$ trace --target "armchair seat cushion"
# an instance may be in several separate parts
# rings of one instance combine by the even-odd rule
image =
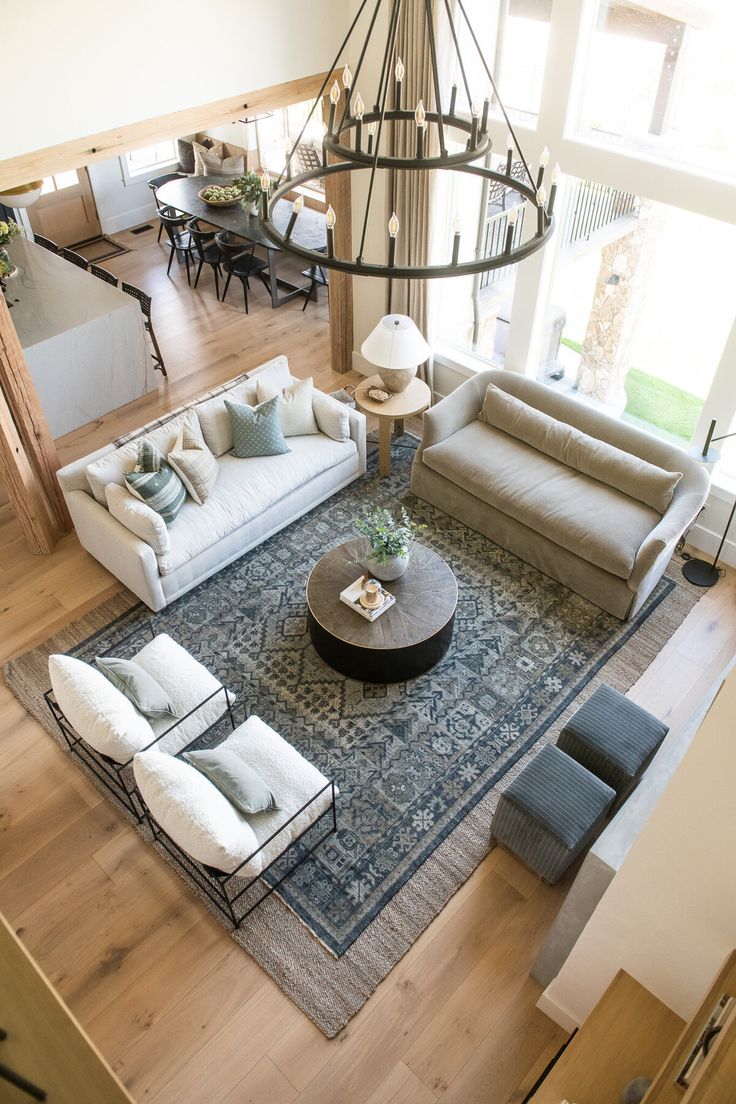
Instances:
[[[480,499],[591,563],[623,579],[631,575],[638,549],[661,518],[652,508],[595,479],[572,468],[495,427],[475,419],[441,442],[424,448],[423,459],[427,466]]]

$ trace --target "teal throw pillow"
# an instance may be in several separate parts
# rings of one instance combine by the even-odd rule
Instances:
[[[254,408],[225,399],[225,405],[230,415],[234,445],[233,453],[236,457],[245,458],[285,454],[291,451],[286,442],[281,429],[279,413],[280,394]]]
[[[231,803],[237,809],[245,815],[252,815],[259,812],[278,809],[274,796],[262,778],[236,754],[226,748],[216,748],[212,750],[195,751],[184,754],[183,758],[210,780]]]
[[[125,482],[132,494],[142,501],[161,516],[168,528],[173,524],[186,499],[186,489],[182,481],[156,446],[144,438],[139,442],[137,464],[133,471],[125,475]]]
[[[96,657],[95,662],[102,673],[120,692],[124,694],[143,715],[151,719],[175,719],[177,715],[175,708],[168,694],[153,677],[135,662],[116,657]]]

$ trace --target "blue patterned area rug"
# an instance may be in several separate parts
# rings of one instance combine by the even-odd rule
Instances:
[[[602,680],[625,692],[643,672],[698,599],[697,590],[666,574],[633,622],[625,624],[408,492],[412,448],[406,437],[395,449],[392,477],[379,481],[372,466],[364,477],[154,617],[154,624],[190,650],[245,702],[339,785],[338,830],[296,873],[235,936],[329,1036],[339,1030],[477,865],[487,851],[489,822],[501,781],[514,775],[540,742],[554,738],[562,722]],[[451,565],[458,581],[459,599],[453,643],[439,666],[412,682],[388,686],[361,684],[332,671],[315,653],[306,630],[305,582],[312,565],[327,549],[354,535],[353,520],[366,505],[405,503],[415,519],[428,525],[421,538]],[[29,691],[27,658],[62,647],[88,659],[110,648],[151,612],[128,596],[125,611],[112,618],[109,607],[9,666],[5,677],[24,703],[47,725]],[[32,681],[38,694],[42,668],[37,662]]]

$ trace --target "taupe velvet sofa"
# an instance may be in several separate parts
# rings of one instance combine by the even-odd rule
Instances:
[[[468,380],[424,415],[423,439],[415,457],[412,473],[412,491],[621,619],[632,618],[660,578],[682,533],[692,522],[707,498],[709,479],[705,467],[681,449],[535,381],[508,371],[489,369]],[[484,420],[489,383],[495,400],[539,423],[530,433],[514,433],[515,417],[497,419],[509,432]],[[573,446],[547,450],[548,438],[572,436]],[[651,480],[665,486],[665,496],[650,493]],[[596,440],[591,441],[567,430],[570,426]],[[611,452],[609,445],[629,455]],[[683,473],[679,479],[666,473]]]

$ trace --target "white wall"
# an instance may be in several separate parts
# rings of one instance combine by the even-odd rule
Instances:
[[[344,0],[207,0],[178,0],[176,5],[127,0],[120,5],[91,0],[27,0],[2,6],[4,40],[15,44],[3,56],[3,86],[16,92],[7,98],[0,138],[0,160],[111,128],[317,73],[329,66],[337,49],[346,13]],[[181,61],[191,49],[191,64]]]
[[[90,164],[88,171],[103,234],[113,234],[156,217],[156,206],[145,178],[125,185],[120,159],[116,157],[106,161]]]
[[[539,1007],[561,1022],[583,1022],[620,967],[626,970],[684,1019],[691,1017],[728,952],[736,946],[736,880],[733,861],[736,854],[736,804],[733,797],[736,772],[736,742],[734,738],[736,711],[736,671],[731,672],[660,801],[577,942],[559,975],[546,990]]]

